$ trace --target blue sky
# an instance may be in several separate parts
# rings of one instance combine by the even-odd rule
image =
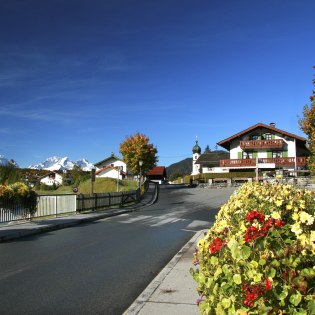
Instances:
[[[73,160],[85,158],[94,164],[113,153],[119,154],[119,145],[125,138],[138,132],[145,134],[158,149],[159,165],[167,166],[192,155],[191,151],[197,135],[202,149],[209,145],[211,149],[220,141],[259,122],[266,123],[275,122],[277,127],[300,136],[305,136],[299,129],[298,116],[302,117],[303,105],[309,104],[315,63],[314,20],[315,0],[275,0],[161,0],[157,1],[145,0],[0,0],[0,153],[24,167],[41,162],[51,156],[67,156]]]

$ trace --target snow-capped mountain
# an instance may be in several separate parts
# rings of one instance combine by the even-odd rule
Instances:
[[[0,155],[0,166],[11,166],[19,168],[17,167],[19,167],[17,163],[12,159],[10,159],[10,160],[5,157],[4,155]]]
[[[82,170],[86,171],[90,171],[94,166],[91,162],[90,164],[86,159],[76,160],[78,161],[72,161],[67,157],[58,157],[54,156],[47,159],[43,162],[38,164],[29,166],[30,169],[47,170],[53,171],[62,170],[72,170],[75,165],[79,166]]]

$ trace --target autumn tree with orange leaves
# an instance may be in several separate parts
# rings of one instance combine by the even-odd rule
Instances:
[[[309,149],[311,153],[311,155],[308,159],[308,165],[312,175],[315,175],[315,90],[313,90],[311,95],[310,98],[310,102],[311,102],[310,106],[306,105],[304,106],[303,113],[303,118],[299,119],[299,124],[301,129],[308,137],[308,141]],[[315,79],[313,79],[313,84],[315,87]],[[315,69],[315,65],[313,68]]]
[[[126,138],[124,142],[120,144],[120,152],[122,155],[124,161],[127,165],[128,169],[134,174],[136,175],[140,174],[140,168],[139,161],[141,160],[143,163],[141,169],[142,174],[144,174],[155,166],[158,161],[157,153],[157,149],[154,145],[149,143],[149,138],[143,134],[139,133],[134,134],[136,135],[132,135]]]

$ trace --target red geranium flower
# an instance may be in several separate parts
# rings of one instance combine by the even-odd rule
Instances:
[[[265,216],[262,214],[262,210],[258,212],[259,211],[253,210],[246,216],[246,220],[251,223],[256,219],[260,222],[263,222],[265,220]]]
[[[267,277],[265,280],[265,287],[267,291],[271,290],[272,288],[272,283]]]
[[[217,237],[209,246],[210,252],[212,254],[216,252],[221,250],[222,246],[225,244],[221,239]]]

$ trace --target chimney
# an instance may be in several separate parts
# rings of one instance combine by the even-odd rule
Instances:
[[[274,128],[276,127],[276,124],[273,122],[272,121],[269,125]]]

